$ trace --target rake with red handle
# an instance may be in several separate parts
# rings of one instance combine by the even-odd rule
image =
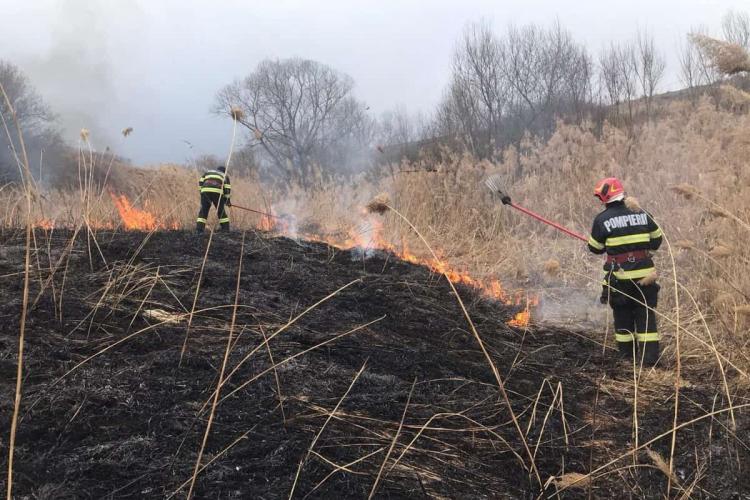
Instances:
[[[492,192],[499,195],[503,204],[508,205],[517,210],[572,237],[576,238],[587,243],[588,239],[586,237],[567,228],[555,222],[551,221],[532,211],[518,205],[511,200],[510,196],[501,189],[500,184],[500,179],[496,176],[492,176],[486,179],[485,183]]]
[[[232,203],[229,207],[251,212],[262,215],[268,217],[282,220],[291,217],[288,215],[280,215],[282,216],[275,215],[265,212],[237,205]]]

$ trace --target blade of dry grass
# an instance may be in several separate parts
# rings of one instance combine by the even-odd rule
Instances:
[[[241,243],[236,283],[235,299],[229,331],[227,337],[227,342],[211,409],[202,442],[198,453],[192,478],[186,499],[190,500],[200,468],[204,450],[208,439],[219,399],[220,391],[231,348],[234,329],[236,321],[237,309],[239,302],[241,277],[242,271],[242,264],[244,253],[245,234],[244,231]]]
[[[529,447],[511,404],[503,382],[499,372],[484,344],[465,306],[461,297],[449,276],[445,272],[443,274],[459,304],[473,334],[478,343],[480,348],[492,371],[519,437],[522,442],[529,461],[528,467],[533,472],[540,487],[542,486],[541,478],[535,464],[534,457]],[[410,227],[423,243],[437,263],[441,260],[418,229],[412,223],[412,222],[387,202],[380,200],[373,205],[374,208],[378,208],[382,205],[386,205],[388,209],[392,211],[398,216]]]
[[[365,370],[368,360],[366,359],[362,366],[355,375],[344,394],[340,398],[332,411],[328,415],[325,421],[316,434],[309,447],[306,454],[301,459],[288,497],[290,500],[293,498],[297,483],[302,469],[321,435],[330,421],[336,413],[344,400],[347,396],[360,376]]]
[[[31,255],[32,221],[31,217],[32,203],[32,177],[22,131],[14,108],[1,82],[0,85],[0,92],[3,96],[5,106],[9,111],[15,124],[19,143],[23,158],[23,170],[22,175],[26,200],[26,233],[24,263],[24,277],[18,341],[16,380],[13,411],[9,439],[7,477],[7,500],[12,500],[14,454],[19,412],[21,403],[23,375],[24,347],[26,328],[26,321],[29,302],[29,290],[31,266]],[[13,145],[13,140],[3,116],[4,127],[9,141]]]
[[[664,432],[635,448],[635,447],[611,460],[588,473],[584,474],[578,479],[572,482],[567,486],[561,488],[559,492],[574,486],[580,482],[596,476],[599,473],[623,459],[631,456],[662,439],[671,435],[675,432],[708,418],[712,418],[721,414],[746,408],[750,408],[750,403],[718,409],[720,410],[715,410],[681,423],[665,432]],[[552,499],[552,496],[547,497]]]
[[[212,241],[213,235],[213,228],[209,234],[209,238],[207,243],[205,252],[202,260],[192,304],[189,316],[184,341],[180,353],[180,358],[178,363],[178,367],[181,366],[184,355],[186,351],[189,335],[200,290],[204,271]]]
[[[398,428],[391,443],[384,459],[380,467],[368,497],[368,499],[372,499],[376,492],[381,476],[389,458],[397,442],[402,429],[403,425],[409,406],[417,380],[415,377],[408,395],[407,399]]]

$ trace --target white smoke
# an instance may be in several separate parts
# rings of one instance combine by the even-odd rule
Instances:
[[[90,130],[92,143],[96,149],[103,150],[108,146],[113,146],[119,133],[127,124],[119,123],[110,113],[118,99],[115,82],[114,63],[111,51],[112,32],[126,20],[141,14],[136,2],[92,2],[85,0],[60,0],[49,7],[55,11],[50,24],[37,27],[43,31],[48,42],[47,49],[38,53],[23,55],[10,54],[11,59],[21,58],[16,61],[29,76],[33,84],[58,116],[64,139],[75,144],[83,127]]]

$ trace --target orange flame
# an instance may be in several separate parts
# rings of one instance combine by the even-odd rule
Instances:
[[[384,225],[379,220],[370,218],[368,230],[358,232],[350,230],[347,238],[341,240],[329,235],[305,235],[308,240],[319,241],[343,250],[350,250],[355,248],[384,250],[392,253],[407,262],[428,267],[433,272],[442,274],[455,284],[459,283],[476,289],[489,298],[510,305],[520,306],[525,304],[524,310],[516,314],[514,318],[507,323],[511,326],[516,327],[528,327],[531,317],[531,308],[538,305],[538,298],[528,296],[522,292],[517,292],[513,298],[504,289],[500,281],[494,278],[481,279],[471,276],[468,271],[454,268],[445,258],[421,258],[410,251],[407,244],[403,242],[400,248],[385,239],[382,234]]]
[[[175,222],[168,225],[160,221],[149,211],[139,209],[133,206],[125,195],[117,195],[111,192],[109,193],[119,213],[126,230],[140,230],[149,231],[157,229],[179,229],[179,223]]]
[[[276,219],[266,215],[262,215],[259,225],[259,229],[266,231],[273,231],[276,226]]]
[[[157,228],[156,218],[149,212],[133,207],[125,195],[117,195],[109,193],[122,219],[125,228],[129,230],[153,230]]]
[[[45,230],[50,230],[54,229],[55,225],[54,221],[45,218],[41,218],[32,224],[32,227]]]

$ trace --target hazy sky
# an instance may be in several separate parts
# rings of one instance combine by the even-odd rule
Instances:
[[[230,0],[1,0],[0,57],[21,67],[60,117],[68,140],[76,141],[79,128],[91,128],[93,144],[101,149],[108,145],[138,163],[184,162],[194,155],[209,153],[225,156],[230,141],[231,121],[209,113],[216,92],[223,86],[251,72],[258,62],[266,58],[306,57],[325,63],[354,77],[356,96],[369,104],[376,115],[400,105],[412,112],[430,112],[439,100],[447,81],[454,44],[468,22],[486,19],[500,32],[509,24],[535,23],[548,25],[557,19],[596,54],[607,43],[631,38],[639,28],[651,31],[668,59],[669,74],[664,87],[677,86],[677,48],[690,28],[701,24],[717,35],[722,15],[729,9],[750,10],[750,0],[657,0],[601,1],[529,0],[519,1],[459,0],[407,1],[303,1],[277,0],[266,2]],[[134,133],[125,140],[119,131],[132,125]]]

